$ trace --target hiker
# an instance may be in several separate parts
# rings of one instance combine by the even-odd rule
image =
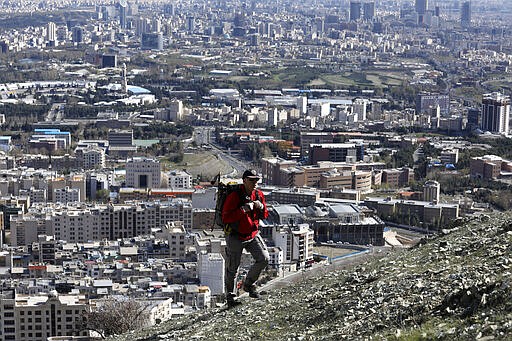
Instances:
[[[259,220],[264,219],[268,217],[268,212],[263,194],[260,190],[256,189],[257,183],[260,179],[255,170],[246,170],[243,174],[242,178],[243,182],[240,186],[238,191],[231,192],[227,197],[222,210],[222,221],[229,226],[228,232],[226,234],[226,265],[225,284],[228,306],[234,306],[241,303],[235,300],[236,296],[234,285],[235,277],[239,267],[242,253],[244,248],[251,254],[255,261],[253,265],[246,276],[243,288],[248,293],[251,298],[259,298],[255,283],[263,269],[267,266],[269,258],[268,250],[262,238],[259,233]]]

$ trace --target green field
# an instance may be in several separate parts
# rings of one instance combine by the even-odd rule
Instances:
[[[392,86],[400,86],[403,81],[404,75],[397,72],[382,72],[373,71],[369,72],[361,72],[337,74],[325,74],[309,83],[308,85],[315,85],[315,83],[321,83],[335,87],[349,87],[354,86],[365,87],[386,88]]]

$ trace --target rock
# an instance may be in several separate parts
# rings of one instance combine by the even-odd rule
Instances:
[[[417,339],[505,340],[512,332],[512,272],[508,267],[512,266],[512,231],[506,231],[509,225],[503,222],[512,222],[512,212],[467,222],[451,232],[435,238],[418,247],[392,253],[385,258],[343,271],[333,271],[320,276],[302,280],[282,289],[269,292],[265,299],[253,302],[247,301],[239,310],[214,313],[203,311],[162,323],[158,327],[119,337],[114,340],[188,340],[194,337],[207,340],[352,340]]]

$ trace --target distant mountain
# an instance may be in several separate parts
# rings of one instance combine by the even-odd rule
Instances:
[[[512,212],[459,221],[459,226],[443,232],[440,236],[425,240],[412,249],[398,251],[384,258],[376,259],[350,269],[333,271],[269,293],[262,301],[244,301],[243,306],[230,310],[213,310],[190,315],[163,323],[157,326],[118,337],[115,340],[312,340],[506,340],[512,340]]]

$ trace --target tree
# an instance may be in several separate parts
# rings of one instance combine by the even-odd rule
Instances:
[[[122,334],[132,330],[135,330],[143,327],[149,325],[149,305],[132,299],[121,298],[117,299],[112,297],[98,302],[95,310],[85,313],[82,317],[83,328],[89,330],[97,332],[104,339],[109,336]]]
[[[106,189],[101,189],[96,192],[96,197],[97,201],[105,202],[107,201],[109,197],[110,191]]]

